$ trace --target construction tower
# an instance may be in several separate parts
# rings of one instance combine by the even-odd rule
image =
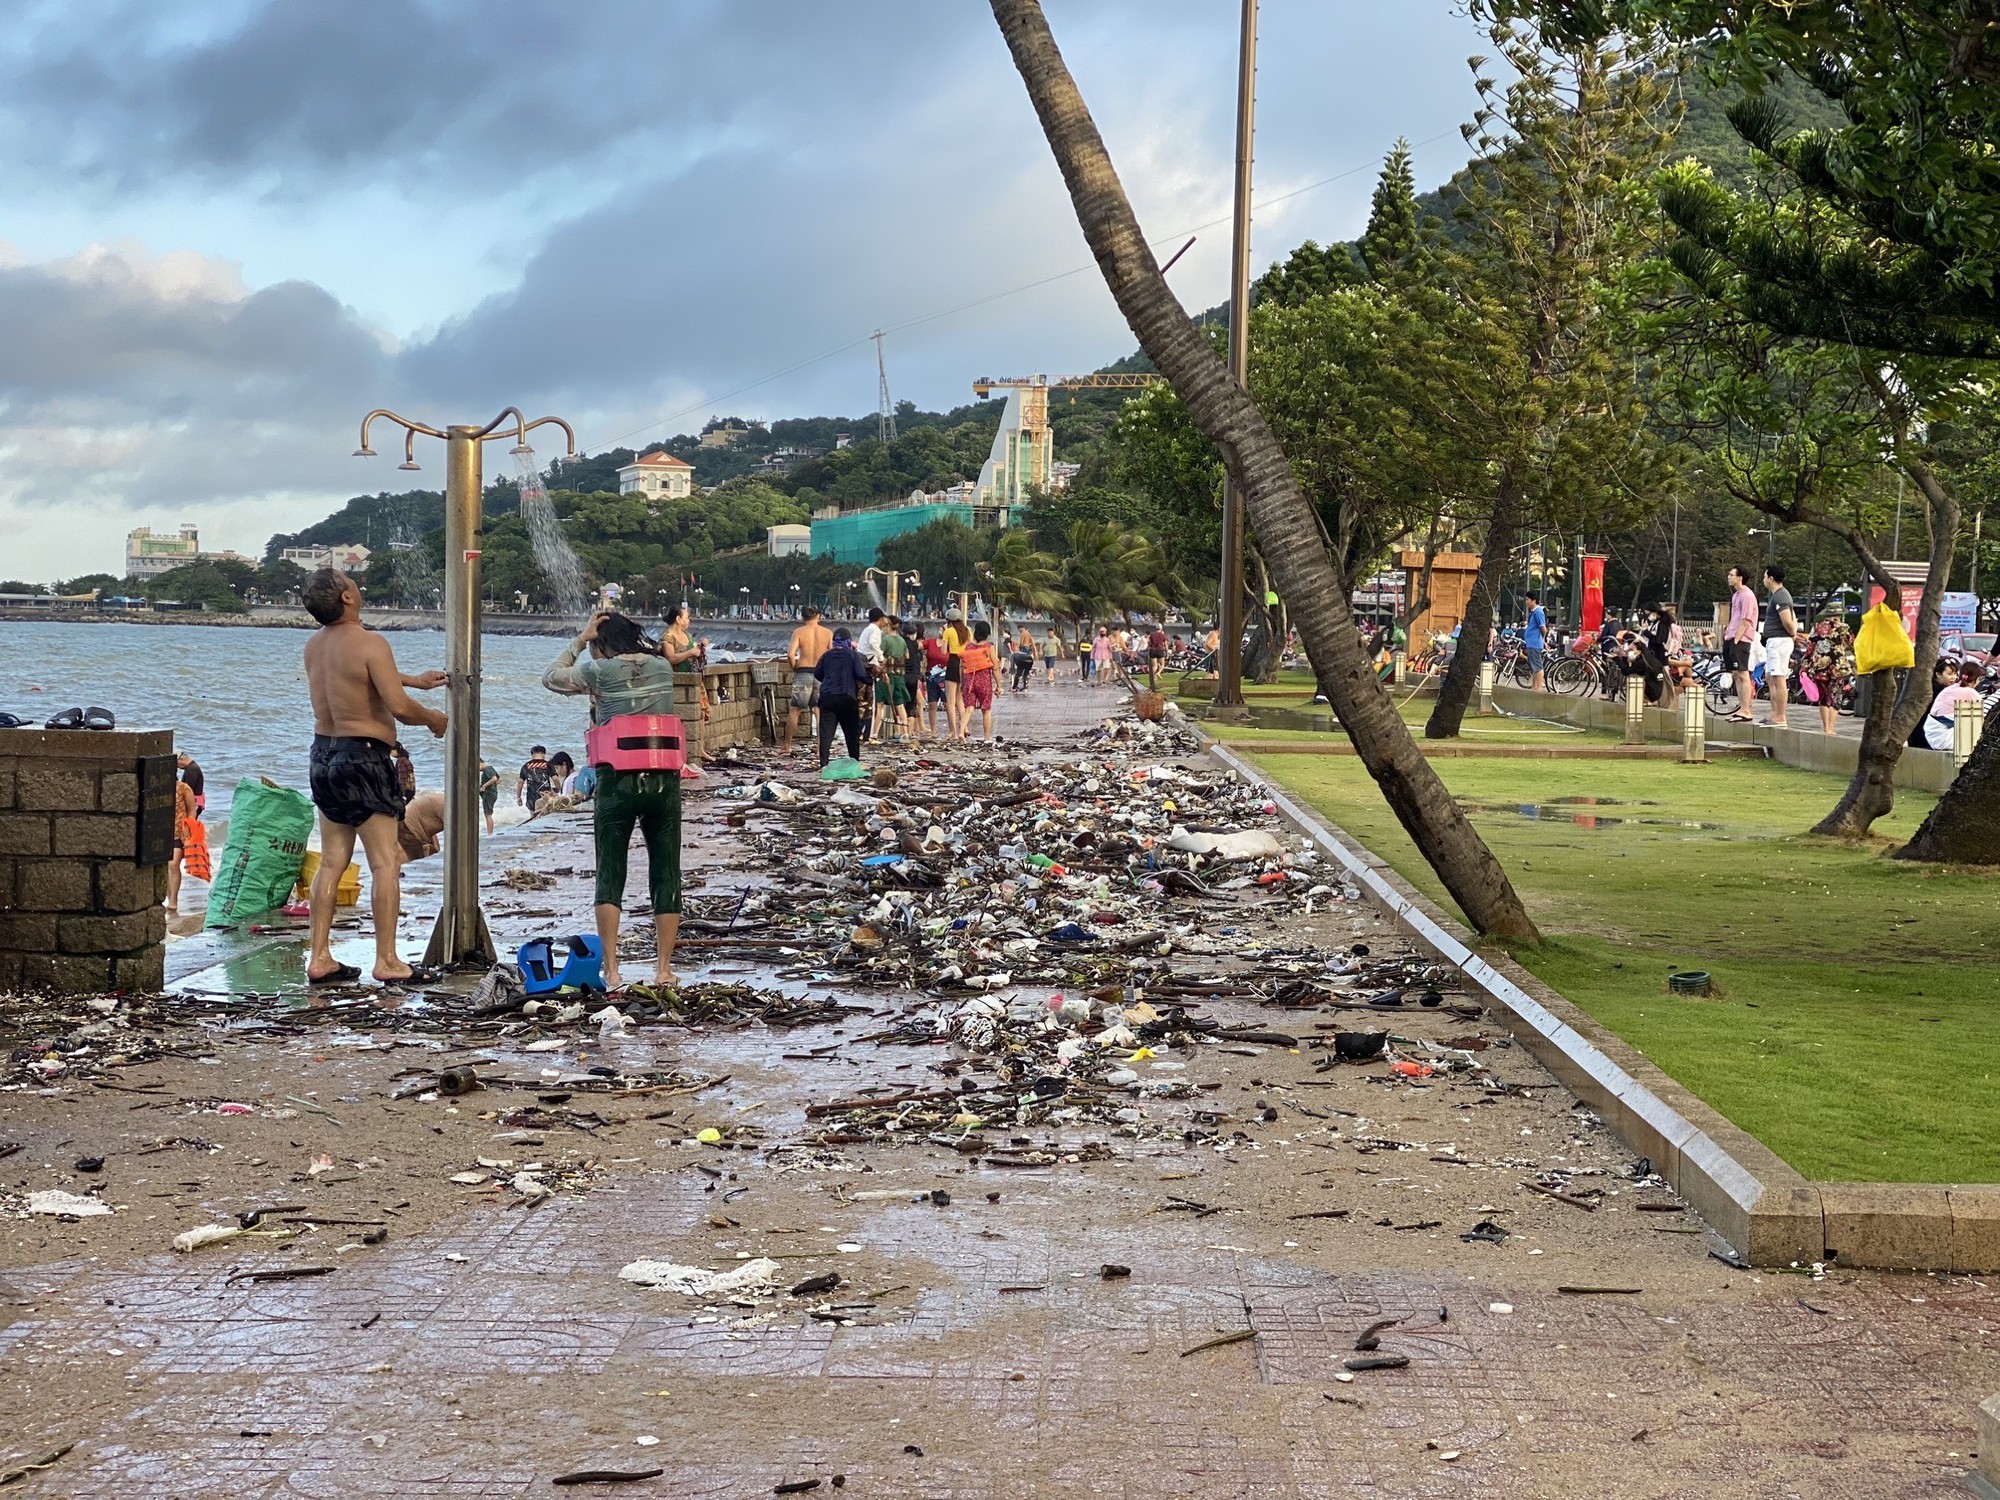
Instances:
[[[886,366],[883,347],[884,333],[878,329],[872,336],[877,347],[879,387],[878,400],[878,436],[885,445],[897,437],[894,408],[886,375]]]

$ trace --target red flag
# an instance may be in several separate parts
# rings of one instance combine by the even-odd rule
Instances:
[[[1606,557],[1597,555],[1585,555],[1582,560],[1583,573],[1582,578],[1581,629],[1587,633],[1595,633],[1601,630],[1604,616],[1604,573]]]

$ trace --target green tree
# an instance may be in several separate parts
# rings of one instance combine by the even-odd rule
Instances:
[[[255,585],[260,595],[268,599],[284,599],[299,596],[309,577],[305,569],[293,562],[282,558],[268,563],[258,571]]]
[[[197,605],[207,612],[229,614],[247,612],[247,605],[232,582],[232,569],[240,569],[254,578],[254,573],[238,564],[198,561],[163,572],[147,582],[145,591],[148,598]]]
[[[124,579],[102,572],[86,574],[54,584],[54,592],[60,595],[81,595],[95,591],[102,597],[120,596],[127,593]],[[0,592],[7,592],[6,588],[0,588]]]
[[[1479,516],[1484,530],[1481,563],[1463,618],[1460,641],[1424,733],[1434,739],[1458,734],[1517,545],[1537,529],[1567,536],[1610,513],[1640,508],[1661,483],[1660,452],[1652,441],[1624,311],[1624,283],[1641,251],[1651,207],[1644,180],[1663,155],[1675,122],[1667,78],[1613,40],[1566,44],[1480,0],[1490,40],[1514,79],[1504,86],[1481,72],[1488,59],[1473,58],[1481,104],[1465,134],[1482,154],[1461,188],[1464,247],[1445,258],[1437,274],[1452,310],[1450,328],[1469,381],[1449,396],[1469,427],[1465,439],[1486,453],[1493,477]]]
[[[883,541],[877,551],[878,566],[904,573],[915,572],[921,576],[923,589],[929,592],[960,592],[979,588],[982,567],[992,558],[1000,533],[978,530],[949,515]]]

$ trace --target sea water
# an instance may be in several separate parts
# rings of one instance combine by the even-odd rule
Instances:
[[[0,622],[0,707],[38,726],[65,708],[99,706],[112,710],[120,728],[172,728],[176,748],[190,753],[203,768],[212,838],[220,833],[236,783],[258,775],[304,791],[313,722],[302,662],[307,629],[178,625],[26,623]],[[588,715],[586,699],[550,694],[540,680],[566,642],[554,637],[487,634],[482,641],[481,751],[502,777],[502,823],[526,816],[513,809],[513,778],[535,743],[580,754]],[[442,631],[398,631],[385,634],[405,675],[445,666]],[[441,789],[444,775],[443,743],[421,728],[405,728],[402,741],[414,760],[420,789]],[[411,696],[437,707],[447,707],[442,689]]]

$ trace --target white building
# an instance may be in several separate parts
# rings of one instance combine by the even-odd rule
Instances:
[[[656,452],[643,455],[617,471],[621,494],[639,493],[655,500],[675,500],[688,498],[692,491],[692,465],[667,452]]]
[[[806,524],[782,524],[767,527],[767,545],[768,555],[775,558],[799,555],[811,555],[811,527]]]
[[[364,571],[372,552],[367,546],[356,544],[314,545],[282,549],[281,560],[293,562],[309,573],[329,565],[349,574]]]
[[[175,568],[194,563],[199,557],[198,527],[191,524],[182,524],[177,534],[153,531],[150,527],[137,528],[128,533],[125,554],[125,569],[127,576],[150,579]]]

